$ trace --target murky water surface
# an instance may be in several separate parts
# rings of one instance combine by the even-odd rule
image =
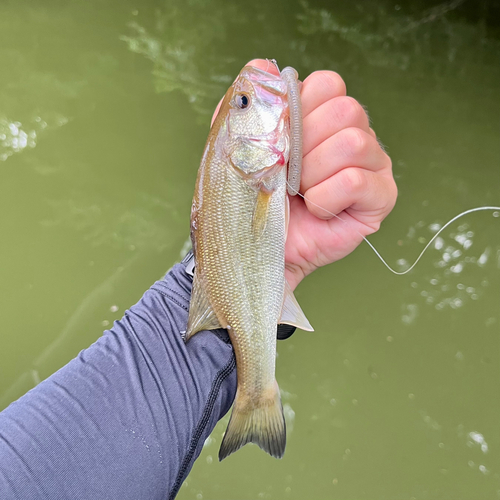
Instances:
[[[188,237],[189,213],[195,178],[213,108],[243,64],[253,57],[269,57],[297,68],[302,77],[319,68],[341,72],[352,95],[368,107],[373,124],[392,157],[400,194],[397,206],[372,241],[393,266],[403,270],[440,226],[455,214],[475,206],[500,203],[500,12],[495,2],[343,2],[339,1],[263,2],[116,0],[17,2],[6,0],[0,4],[0,310],[2,321],[0,360],[0,406],[6,406],[85,348],[179,258]],[[500,498],[500,312],[500,218],[482,212],[460,220],[444,233],[415,270],[403,278],[390,275],[365,244],[344,260],[317,272],[298,287],[297,296],[317,332],[300,332],[279,345],[278,372],[289,429],[286,457],[278,462],[250,445],[219,465],[216,457],[225,422],[219,423],[178,497],[182,499],[280,498],[387,499]]]

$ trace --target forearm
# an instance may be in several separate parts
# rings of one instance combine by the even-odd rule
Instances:
[[[191,282],[181,264],[174,267],[163,280],[154,284],[134,307],[95,343],[68,364],[0,414],[0,498],[41,499],[65,498],[134,499],[173,498],[201,451],[204,442],[219,419],[227,412],[233,401],[236,385],[236,373],[233,351],[225,331],[200,332],[185,345],[180,333],[186,328]]]

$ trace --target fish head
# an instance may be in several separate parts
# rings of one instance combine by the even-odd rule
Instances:
[[[290,136],[288,115],[287,86],[279,75],[275,75],[251,66],[245,66],[226,94],[223,105],[225,113],[224,134],[224,150],[232,165],[244,176],[252,178],[258,178],[269,173],[269,168],[283,168],[288,163]]]

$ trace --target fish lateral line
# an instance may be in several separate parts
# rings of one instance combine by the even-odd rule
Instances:
[[[355,229],[355,231],[369,246],[384,265],[395,275],[402,276],[414,269],[417,264],[431,245],[444,230],[457,220],[464,216],[475,212],[484,211],[500,211],[500,207],[496,206],[480,206],[462,212],[455,216],[442,226],[426,245],[412,265],[404,271],[397,271],[390,266],[375,247],[365,236]],[[349,224],[346,220],[310,200],[299,192],[296,193],[306,201],[317,207],[343,222],[345,224]]]

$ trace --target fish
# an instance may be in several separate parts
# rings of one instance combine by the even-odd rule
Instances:
[[[287,165],[290,154],[290,122],[286,83],[283,77],[246,65],[226,93],[208,136],[197,177],[191,212],[191,237],[195,262],[192,292],[185,338],[186,342],[199,331],[223,328],[227,330],[235,353],[237,373],[237,389],[230,420],[219,451],[220,461],[249,442],[254,443],[275,458],[282,458],[286,444],[286,429],[279,389],[275,376],[277,325],[290,325],[313,331],[285,278],[285,245],[289,216],[289,204],[287,196]]]

